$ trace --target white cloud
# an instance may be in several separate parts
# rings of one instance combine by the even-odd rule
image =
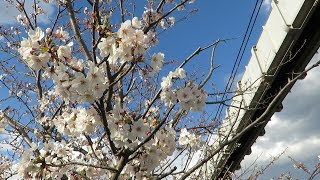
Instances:
[[[271,9],[271,4],[272,0],[264,0],[262,5],[265,10],[268,11]]]
[[[320,73],[319,68],[308,73],[307,77],[303,81],[298,81],[289,94],[283,102],[284,108],[281,112],[274,115],[271,119],[266,128],[266,134],[262,137],[258,138],[257,142],[252,147],[252,153],[249,157],[247,155],[241,165],[244,168],[248,166],[259,157],[257,163],[259,166],[263,166],[269,163],[271,158],[278,155],[287,148],[285,154],[281,156],[279,160],[267,170],[263,177],[264,178],[278,177],[281,173],[289,171],[293,172],[293,175],[298,178],[305,178],[306,175],[293,168],[293,162],[287,157],[290,156],[300,162],[304,162],[309,165],[310,169],[317,163],[317,156],[320,155],[320,135],[319,131],[320,123],[319,119],[320,115],[320,94],[320,80],[319,82]],[[310,64],[314,63],[320,56],[316,55]]]
[[[0,134],[0,154],[3,153],[7,153],[5,152],[10,151],[12,150],[12,146],[6,143],[5,141],[9,142],[10,141],[14,139],[14,137],[12,137],[6,134]]]
[[[6,1],[2,0],[1,2],[0,0],[0,7],[2,7],[2,9],[0,12],[0,24],[11,24],[18,23],[18,21],[16,19],[17,15],[21,13],[16,9],[14,2],[13,4],[9,3]],[[40,23],[44,23],[46,24],[50,22],[48,18],[49,17],[54,13],[54,4],[46,3],[41,2],[40,5],[43,9],[45,12],[46,13],[39,16],[38,15],[38,20]],[[26,0],[25,5],[26,3],[26,10],[29,14],[33,8],[32,7],[32,0]]]

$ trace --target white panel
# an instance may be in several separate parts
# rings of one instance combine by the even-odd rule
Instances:
[[[255,91],[251,91],[253,90],[249,91],[246,91],[244,95],[243,96],[246,107],[248,107],[250,104],[255,94]]]
[[[267,72],[276,54],[275,52],[277,52],[276,48],[268,32],[264,29],[261,34],[258,42],[256,46],[256,51],[251,53],[254,55],[254,53],[255,53],[263,71],[263,72]]]
[[[261,65],[257,62],[259,62],[254,53],[254,51],[251,52],[253,53],[247,66],[244,74],[241,80],[241,86],[242,84],[241,90],[247,90],[245,94],[243,96],[245,103],[246,106],[250,105],[252,98],[253,98],[256,91],[257,87],[259,87],[262,80],[263,74],[261,70]]]
[[[278,10],[274,8],[275,9],[272,9],[268,19],[264,27],[264,31],[268,31],[267,32],[269,36],[270,37],[275,49],[275,51],[278,51],[283,41],[286,36],[289,29],[289,28],[285,23],[281,15]]]
[[[242,85],[246,82],[251,81],[250,77],[250,73],[248,69],[248,64],[246,67],[245,65],[245,70],[242,77],[241,81],[240,81],[242,86],[237,88],[241,89],[243,89],[241,88],[245,85]]]
[[[235,107],[229,107],[227,111],[228,116],[224,119],[222,127],[223,127],[220,132],[222,133],[223,131],[224,135],[226,135],[231,132],[235,133],[236,132],[241,121],[243,117],[246,112],[246,110]],[[232,104],[234,106],[238,106],[233,103]],[[243,104],[241,107],[243,108]],[[232,131],[231,129],[232,127]]]
[[[305,0],[279,0],[277,6],[278,6],[279,10],[287,23],[289,24],[287,25],[292,25],[304,1]],[[273,8],[277,8],[277,7],[273,7],[277,4],[272,4]]]
[[[263,74],[265,71],[262,66],[264,65],[259,63],[264,61],[262,61],[258,62],[260,61],[256,58],[255,54],[252,54],[252,55],[248,64],[248,71],[250,71],[251,79],[251,83],[253,83],[258,79],[260,79],[263,75]],[[251,52],[254,53],[254,51]]]
[[[241,80],[241,90],[243,90],[245,89],[253,83],[263,75],[261,71],[260,67],[256,58],[254,57],[256,56],[252,56],[248,64]]]
[[[241,81],[241,90],[247,89],[248,85],[249,87],[251,83],[252,84],[251,74],[252,74],[248,68],[249,66],[248,67],[247,65],[246,70]],[[245,102],[244,103],[245,106],[249,105],[251,100],[253,97],[253,95],[249,94],[251,95],[242,96]],[[248,93],[247,91],[246,93]]]

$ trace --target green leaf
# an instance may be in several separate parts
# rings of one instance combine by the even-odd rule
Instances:
[[[40,46],[39,50],[41,51],[39,52],[48,52],[49,50],[49,48],[45,46]]]

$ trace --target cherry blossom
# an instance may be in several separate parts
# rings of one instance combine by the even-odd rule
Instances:
[[[69,39],[69,34],[66,30],[65,32],[61,26],[59,29],[58,28],[54,34],[53,32],[53,36],[62,40],[63,41],[67,41],[65,40]]]
[[[1,133],[5,132],[5,127],[7,126],[6,119],[4,116],[4,114],[0,109],[0,133]]]
[[[201,137],[200,136],[196,137],[196,135],[188,132],[187,129],[183,128],[182,130],[181,128],[181,132],[179,138],[179,144],[182,145],[188,145],[192,147],[196,145],[198,145],[201,140]]]
[[[15,171],[22,179],[83,179],[155,179],[172,167],[167,167],[160,173],[175,153],[181,152],[181,147],[190,147],[194,149],[202,143],[201,137],[182,129],[180,133],[177,133],[185,120],[178,121],[174,116],[179,110],[190,111],[201,111],[204,107],[207,95],[204,89],[199,87],[195,82],[191,83],[182,65],[163,72],[165,62],[165,53],[157,51],[154,47],[158,44],[158,29],[174,26],[175,17],[166,17],[164,8],[154,9],[154,5],[146,6],[144,12],[136,17],[127,15],[125,9],[122,20],[117,22],[113,16],[113,1],[95,1],[98,6],[93,8],[87,7],[80,11],[75,11],[69,0],[61,1],[43,1],[47,3],[55,3],[59,10],[57,19],[53,26],[37,22],[37,15],[47,13],[35,0],[34,13],[31,17],[27,14],[18,16],[17,20],[22,24],[26,31],[22,31],[16,34],[18,40],[14,43],[8,42],[12,50],[19,58],[18,62],[26,65],[17,67],[24,70],[21,74],[25,76],[20,83],[14,84],[9,91],[10,98],[17,98],[18,102],[24,104],[20,111],[10,107],[4,112],[0,111],[0,133],[7,133],[18,134],[17,145],[13,144],[16,151],[16,167]],[[0,172],[13,165],[0,155]],[[16,77],[2,74],[0,80],[4,81]],[[174,1],[166,1],[165,6],[175,6]],[[85,16],[86,21],[83,25],[79,20],[80,16]],[[95,10],[108,3],[108,7],[100,11]],[[69,17],[70,23],[59,18]],[[74,12],[76,17],[71,17]]]
[[[72,43],[70,43],[66,46],[59,46],[58,50],[57,51],[58,58],[64,61],[69,61],[71,58],[71,49]]]

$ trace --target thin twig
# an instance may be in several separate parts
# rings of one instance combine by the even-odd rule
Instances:
[[[187,2],[190,0],[183,0],[183,1],[170,10],[158,19],[150,24],[145,29],[144,27],[144,31],[143,29],[144,33],[147,33],[153,26],[157,24],[163,19],[168,16],[177,9],[182,6]]]

